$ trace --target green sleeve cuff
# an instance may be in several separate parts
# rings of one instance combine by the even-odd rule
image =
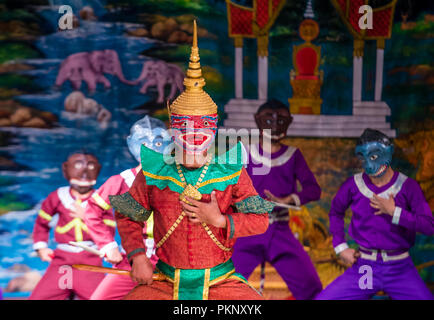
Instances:
[[[114,209],[118,212],[126,216],[135,221],[139,222],[143,222],[147,220],[153,211],[145,208],[133,198],[129,192],[125,193],[120,195],[110,196],[109,197],[110,202]]]
[[[136,249],[132,251],[128,254],[127,253],[127,258],[131,263],[131,259],[136,255],[140,253],[142,253],[146,255],[146,249],[142,248],[137,248],[139,249]]]
[[[269,213],[273,210],[275,205],[269,201],[265,200],[258,195],[254,196],[252,196],[245,199],[234,204],[238,212],[245,213],[249,213],[262,214]]]
[[[234,235],[235,230],[234,229],[234,224],[233,217],[231,215],[227,215],[227,216],[229,223],[229,228],[230,232],[229,235],[229,239],[232,239]]]

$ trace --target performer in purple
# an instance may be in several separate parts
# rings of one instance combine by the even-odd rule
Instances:
[[[247,171],[259,195],[272,201],[297,206],[320,199],[321,189],[299,149],[281,144],[279,140],[286,136],[287,129],[292,121],[292,117],[287,107],[280,101],[273,99],[260,106],[255,116],[256,123],[261,133],[260,144],[250,146]],[[237,239],[234,247],[233,260],[236,271],[240,273],[247,279],[258,265],[267,262],[271,263],[282,278],[295,298],[299,300],[312,299],[322,290],[322,285],[315,269],[309,257],[300,243],[294,236],[289,227],[289,216],[287,208],[276,207],[270,215],[269,228],[264,234],[246,237]],[[302,191],[297,191],[297,179],[302,187]]]
[[[419,185],[416,181],[392,169],[390,165],[394,148],[389,138],[378,130],[366,129],[357,142],[356,155],[361,159],[364,171],[348,179],[341,187],[333,200],[329,214],[330,226],[335,250],[342,260],[352,266],[320,293],[316,298],[325,300],[340,299],[368,299],[380,291],[384,291],[391,299],[406,300],[433,299],[433,296],[420,277],[407,250],[414,244],[416,231],[431,236],[434,230],[432,213]],[[345,211],[350,207],[352,212],[349,234],[359,246],[358,251],[349,248],[345,240],[344,221]]]

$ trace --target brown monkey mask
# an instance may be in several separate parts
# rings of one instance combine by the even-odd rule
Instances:
[[[262,135],[267,135],[264,129],[271,129],[271,138],[270,136],[272,142],[276,142],[285,137],[289,126],[292,122],[293,118],[287,109],[281,108],[277,109],[266,108],[255,114],[255,119],[257,126],[260,130]]]
[[[97,178],[101,168],[101,166],[98,160],[94,155],[88,154],[77,153],[71,155],[62,165],[62,170],[65,177],[70,183],[71,188],[75,190],[81,194],[84,194],[90,191],[96,183]]]

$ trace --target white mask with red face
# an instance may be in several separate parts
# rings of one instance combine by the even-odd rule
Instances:
[[[218,115],[216,114],[197,116],[178,114],[171,113],[171,127],[172,137],[176,145],[186,152],[188,153],[195,154],[208,150],[216,135],[217,129]]]

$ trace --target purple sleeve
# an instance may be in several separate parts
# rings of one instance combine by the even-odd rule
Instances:
[[[299,205],[303,205],[307,203],[312,201],[319,200],[321,195],[321,189],[314,176],[312,172],[309,168],[302,154],[298,148],[294,153],[295,161],[295,172],[297,180],[301,183],[302,189],[300,192],[294,192],[298,197],[300,201]]]
[[[333,247],[335,248],[340,245],[346,243],[345,236],[345,228],[344,219],[346,210],[348,209],[352,201],[351,191],[351,187],[353,179],[354,178],[350,178],[341,186],[333,200],[332,199],[331,208],[329,214],[329,218],[330,232],[333,237]]]
[[[434,223],[432,213],[428,203],[427,202],[419,185],[414,179],[408,179],[403,187],[405,187],[409,210],[397,206],[393,215],[392,222],[414,232],[418,232],[430,236],[434,234]]]

